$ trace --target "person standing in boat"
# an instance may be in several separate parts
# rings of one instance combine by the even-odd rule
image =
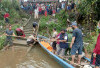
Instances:
[[[68,43],[65,42],[68,42],[68,37],[66,33],[64,32],[66,32],[64,28],[63,30],[62,28],[61,33],[58,38],[59,40],[58,39],[59,43],[59,49],[57,51],[57,55],[61,55],[59,56],[63,58],[65,55],[65,51],[68,47]]]
[[[57,36],[57,32],[55,27],[53,30],[53,34],[52,37],[54,40]],[[57,44],[55,40],[52,44],[53,50],[54,55],[56,51],[56,44]]]
[[[16,36],[15,35],[13,31],[11,26],[9,26],[9,30],[8,28],[5,33],[6,37],[6,42],[5,40],[4,46],[5,46],[3,50],[7,50],[9,47],[13,45],[12,36]],[[9,42],[9,46],[8,44]],[[13,47],[12,48],[13,50]]]
[[[75,63],[74,62],[76,51],[78,51],[78,64],[80,64],[82,52],[83,47],[83,43],[82,32],[77,26],[77,23],[76,22],[72,22],[72,27],[74,30],[73,31],[73,35],[71,45],[70,43],[71,53],[72,59],[71,64]]]

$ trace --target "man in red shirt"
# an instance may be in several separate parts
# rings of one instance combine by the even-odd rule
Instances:
[[[93,55],[96,60],[93,61],[95,61],[95,65],[96,67],[94,68],[99,68],[100,66],[100,31],[99,29],[99,33],[95,47],[93,51]]]
[[[41,15],[42,9],[40,4],[39,11],[40,16]]]
[[[99,68],[100,66],[100,28],[98,31],[99,33],[95,47],[93,50],[93,53],[91,57],[91,62],[90,63],[91,65],[95,65],[95,68]]]
[[[4,19],[6,23],[9,23],[9,17],[10,17],[9,13],[5,13],[4,15]]]

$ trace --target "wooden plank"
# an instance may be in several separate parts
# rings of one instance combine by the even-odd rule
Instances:
[[[26,40],[19,40],[15,39],[13,42],[13,44],[25,45],[27,45],[27,44]]]

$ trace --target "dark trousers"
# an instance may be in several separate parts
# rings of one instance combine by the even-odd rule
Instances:
[[[9,44],[11,47],[13,44],[13,43],[12,39],[8,39],[6,38],[4,45],[5,46]]]

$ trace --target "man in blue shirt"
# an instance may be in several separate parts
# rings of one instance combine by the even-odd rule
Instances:
[[[5,33],[6,37],[6,40],[4,46],[5,46],[3,50],[7,50],[9,47],[13,45],[12,36],[16,36],[15,35],[13,31],[11,26],[9,26],[9,30],[8,28]],[[8,44],[9,42],[9,46]]]
[[[82,52],[83,46],[82,32],[77,26],[77,23],[75,22],[72,23],[72,28],[74,28],[73,34],[72,41],[70,45],[71,51],[72,59],[71,63],[73,64],[74,62],[74,60],[75,56],[77,50],[78,52],[78,64],[80,64]]]

